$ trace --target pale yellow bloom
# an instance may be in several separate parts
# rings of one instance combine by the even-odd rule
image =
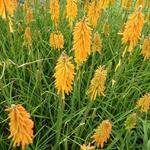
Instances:
[[[87,93],[89,96],[91,100],[95,100],[97,95],[100,96],[105,96],[104,92],[105,88],[105,85],[107,72],[104,68],[100,66],[96,71],[92,80],[91,81],[88,91],[88,93]]]

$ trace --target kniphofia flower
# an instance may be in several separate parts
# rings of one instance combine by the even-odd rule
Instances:
[[[100,36],[98,32],[97,32],[93,34],[95,35],[94,36],[92,44],[92,52],[97,52],[101,53],[102,47],[102,41]]]
[[[95,131],[95,132],[92,137],[94,143],[95,141],[97,145],[97,146],[101,148],[105,147],[104,146],[104,143],[106,143],[110,136],[112,129],[112,125],[110,121],[109,120],[106,120],[102,121],[102,122],[97,128]]]
[[[78,66],[84,62],[87,58],[91,51],[90,52],[91,40],[91,29],[88,25],[87,20],[88,19],[84,18],[79,22],[77,23],[74,29],[73,34],[73,49],[75,53],[75,60]]]
[[[53,22],[56,27],[58,26],[59,16],[59,0],[50,0],[50,10],[51,18]]]
[[[94,28],[97,26],[98,19],[100,18],[101,13],[101,9],[99,9],[98,2],[98,0],[93,0],[93,2],[91,2],[90,6],[89,4],[88,15],[87,14],[90,25]]]
[[[131,52],[132,52],[135,47],[137,43],[140,38],[142,30],[144,23],[144,18],[142,13],[142,9],[141,6],[137,12],[137,10],[130,15],[127,22],[125,26],[125,28],[122,34],[123,35],[122,39],[122,43],[127,44],[129,44],[128,51]]]
[[[59,31],[55,31],[57,32],[52,32],[50,36],[50,46],[55,49],[62,49],[64,46],[64,39],[63,34]]]
[[[135,128],[137,116],[136,113],[131,113],[133,114],[130,114],[127,118],[125,122],[125,129],[130,130],[134,128]]]
[[[33,139],[33,128],[34,124],[32,120],[30,119],[30,115],[21,104],[15,105],[13,104],[11,107],[6,109],[6,110],[9,114],[8,116],[10,120],[9,126],[10,130],[10,134],[9,138],[12,138],[13,142],[13,147],[20,146],[21,144],[22,150],[25,150],[25,148],[27,145],[32,143]]]
[[[12,17],[14,14],[14,12],[16,8],[16,4],[17,4],[16,0],[0,0],[0,17],[1,15],[3,19],[6,19],[6,13],[10,16]]]
[[[33,13],[31,8],[28,8],[26,18],[27,23],[30,24],[28,23],[32,22],[33,18]]]
[[[67,56],[65,53],[63,53],[58,60],[57,64],[55,68],[55,75],[54,73],[55,81],[55,86],[57,90],[57,94],[61,96],[64,100],[65,92],[68,96],[71,91],[72,91],[72,87],[74,78],[74,66],[71,61],[72,58]]]
[[[24,46],[30,49],[32,46],[32,34],[30,26],[29,28],[28,26],[25,30],[24,37],[24,41],[23,46]]]
[[[144,41],[142,46],[142,50],[141,53],[144,57],[145,61],[146,59],[150,59],[150,35],[148,36],[144,39]]]
[[[68,19],[69,25],[72,29],[73,22],[75,19],[77,15],[77,0],[67,0],[66,11],[66,18]]]
[[[142,112],[148,112],[150,105],[150,94],[145,94],[144,96],[140,98],[137,102],[137,106],[140,110]]]
[[[90,146],[90,144],[87,145],[83,144],[84,145],[80,145],[80,150],[95,150],[95,147],[94,146]]]
[[[104,92],[105,88],[105,85],[107,72],[104,68],[100,66],[96,71],[92,80],[91,81],[89,88],[87,93],[91,100],[95,100],[97,95],[100,96],[105,96]]]

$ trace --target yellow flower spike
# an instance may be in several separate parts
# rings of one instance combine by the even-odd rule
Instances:
[[[76,23],[76,25],[73,31],[73,49],[75,53],[75,61],[77,64],[77,66],[80,66],[87,58],[89,54],[90,56],[91,50],[90,51],[91,42],[91,29],[88,25],[87,20],[86,18],[83,18],[80,22]]]
[[[24,46],[30,49],[32,46],[32,33],[30,27],[27,27],[25,30],[24,37],[24,41],[23,46]]]
[[[93,34],[95,35],[94,36],[92,44],[92,52],[95,52],[93,53],[97,52],[101,53],[102,47],[102,41],[100,36],[98,32],[97,32]]]
[[[144,96],[137,101],[137,107],[141,110],[139,111],[143,112],[147,113],[149,109],[150,105],[150,94],[145,94]]]
[[[93,2],[89,5],[88,14],[87,12],[88,20],[89,22],[92,27],[95,28],[97,25],[98,19],[100,18],[102,10],[101,12],[101,9],[99,9],[98,2],[98,0],[93,0]]]
[[[16,0],[0,0],[0,17],[1,15],[3,19],[6,19],[6,13],[10,16],[12,17],[14,14],[14,12],[16,8],[17,3]]]
[[[14,105],[14,103],[11,107],[6,109],[6,110],[9,114],[8,116],[10,120],[9,126],[10,128],[10,134],[9,138],[12,138],[13,142],[13,147],[20,146],[20,145],[22,146],[22,150],[25,150],[25,148],[27,145],[32,143],[33,141],[33,128],[34,124],[32,120],[30,119],[30,115],[25,109],[22,105],[18,104],[19,105]]]
[[[77,15],[77,0],[67,0],[66,11],[66,17],[68,20],[70,28],[72,28],[73,24],[73,22],[75,19]]]
[[[130,52],[132,52],[134,48],[135,48],[138,41],[141,35],[142,30],[144,23],[144,18],[141,10],[142,8],[140,7],[138,11],[133,12],[129,17],[127,22],[125,26],[125,28],[123,32],[122,43],[130,45],[129,46],[129,47],[127,51]]]
[[[107,142],[108,138],[109,139],[112,129],[112,125],[110,121],[109,120],[106,120],[102,121],[102,122],[97,128],[95,131],[95,132],[92,137],[94,143],[95,141],[97,145],[97,146],[101,148],[105,147],[104,146],[104,143]]]
[[[95,150],[95,147],[94,146],[90,146],[90,144],[87,145],[87,147],[84,143],[83,145],[80,145],[80,150]]]
[[[74,79],[74,66],[71,62],[71,60],[72,58],[67,56],[65,53],[63,53],[58,60],[57,64],[55,68],[55,75],[54,73],[55,81],[55,86],[57,90],[57,94],[61,96],[64,99],[65,94],[70,95],[68,94],[72,91],[72,87]]]
[[[105,96],[104,92],[105,88],[105,84],[106,80],[107,72],[104,68],[100,66],[95,72],[93,79],[92,79],[88,90],[87,93],[90,98],[90,99],[94,101],[96,99],[97,95],[100,96]]]
[[[132,4],[132,0],[122,0],[121,3],[122,8],[127,9],[125,10],[129,10],[131,8]]]
[[[141,53],[144,57],[144,60],[149,59],[150,59],[150,35],[148,36],[144,39],[144,41],[142,46],[142,50]]]
[[[50,10],[51,18],[56,28],[57,28],[59,19],[59,0],[51,0],[50,3]]]
[[[131,113],[133,114],[130,114],[127,118],[125,122],[125,129],[130,130],[134,128],[135,128],[137,117],[136,113]]]
[[[33,18],[33,13],[31,8],[30,7],[27,11],[26,20],[28,25],[30,22],[32,22]]]
[[[64,48],[64,39],[63,34],[59,31],[55,32],[53,32],[51,33],[49,43],[50,41],[50,46],[55,49],[60,49]]]

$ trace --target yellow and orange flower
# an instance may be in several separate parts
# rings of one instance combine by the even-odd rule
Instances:
[[[52,32],[50,36],[50,46],[55,49],[62,49],[64,46],[64,39],[63,34],[59,31],[55,32]]]
[[[98,32],[94,33],[94,36],[92,44],[92,52],[97,52],[101,53],[102,47],[102,41]]]
[[[50,10],[51,18],[53,22],[56,27],[58,26],[59,16],[59,1],[57,0],[51,0],[50,3]]]
[[[10,134],[9,138],[12,138],[13,142],[13,147],[20,146],[20,145],[22,146],[22,150],[25,150],[25,148],[27,145],[32,143],[33,141],[33,128],[34,124],[32,120],[30,119],[30,115],[25,109],[22,105],[18,104],[19,105],[14,105],[14,103],[11,107],[6,109],[7,112],[9,112],[9,116],[8,114],[10,121],[9,125],[10,129]]]
[[[67,0],[66,11],[66,18],[68,19],[69,25],[72,29],[73,23],[73,22],[75,19],[77,15],[77,0]]]
[[[112,125],[110,121],[109,120],[106,120],[102,121],[102,122],[97,128],[95,131],[95,132],[92,137],[94,143],[95,141],[97,145],[97,146],[101,148],[105,147],[104,146],[104,143],[107,142],[108,138],[109,139],[112,129]]]
[[[80,145],[80,150],[95,150],[95,147],[94,146],[90,146],[90,144],[87,145],[87,147],[84,143],[83,145]]]
[[[144,23],[144,18],[141,10],[141,6],[137,12],[136,10],[133,14],[132,13],[129,17],[127,22],[125,26],[125,28],[122,34],[123,34],[122,41],[122,43],[126,44],[130,44],[129,45],[128,51],[131,52],[132,52],[135,47],[137,43],[140,38],[142,30]]]
[[[97,95],[100,96],[105,96],[104,92],[105,88],[105,85],[107,72],[104,68],[100,66],[96,71],[92,80],[91,81],[89,88],[87,93],[91,100],[95,100]]]
[[[145,94],[144,96],[137,101],[137,107],[139,107],[141,112],[148,112],[150,105],[150,94]]]
[[[65,94],[66,92],[67,96],[72,90],[72,88],[74,77],[74,66],[71,62],[71,60],[72,58],[67,56],[65,53],[63,53],[58,60],[57,64],[55,68],[55,75],[54,73],[55,81],[55,86],[57,90],[57,94],[61,96],[64,100]]]
[[[144,39],[144,40],[141,53],[144,57],[144,60],[149,59],[150,59],[150,35],[148,36]]]
[[[87,20],[88,19],[84,18],[79,22],[77,23],[74,29],[73,34],[73,49],[75,53],[75,60],[78,66],[82,64],[87,59],[88,55],[90,55],[91,37],[91,29],[88,25]]]
[[[88,20],[91,26],[94,28],[97,26],[98,19],[100,18],[102,10],[100,8],[99,10],[98,1],[96,0],[94,0],[89,6],[88,12],[87,17],[88,15]]]
[[[33,13],[31,8],[30,7],[27,11],[26,20],[28,25],[30,22],[32,22],[33,18]]]
[[[3,19],[6,19],[6,13],[12,17],[14,14],[14,12],[16,8],[16,4],[17,4],[16,0],[0,0],[0,17],[1,15]]]

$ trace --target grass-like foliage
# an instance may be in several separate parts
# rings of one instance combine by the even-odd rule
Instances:
[[[79,150],[77,149],[86,150],[103,149],[112,150],[150,150],[150,115],[149,111],[150,103],[150,0],[136,0],[132,1],[128,0],[49,0],[44,1],[32,0],[27,0],[23,3],[16,2],[15,0],[0,0],[0,150],[22,149],[25,150]]]

